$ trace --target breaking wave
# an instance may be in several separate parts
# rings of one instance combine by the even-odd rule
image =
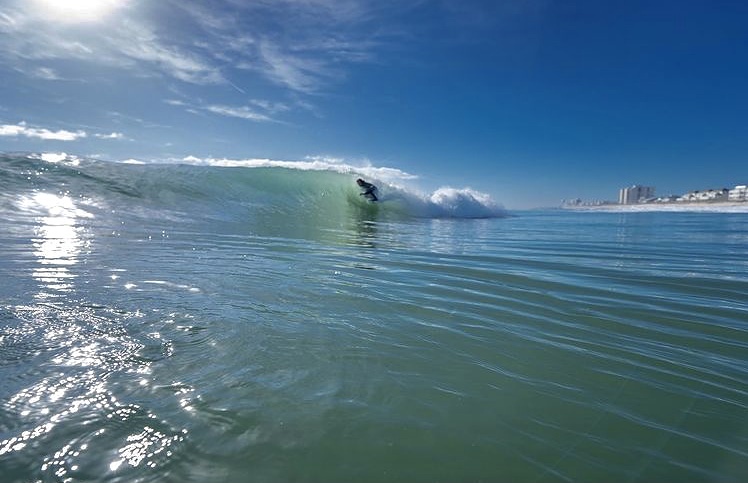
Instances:
[[[356,167],[333,160],[315,159],[300,161],[202,159],[187,157],[179,163],[165,164],[142,163],[132,160],[120,163],[88,159],[62,154],[24,154],[2,154],[0,166],[2,193],[5,200],[22,199],[25,193],[65,194],[107,209],[123,209],[144,216],[172,217],[181,214],[185,216],[241,220],[260,222],[260,218],[276,218],[275,225],[284,220],[295,223],[333,224],[353,213],[384,219],[405,218],[485,218],[506,216],[505,210],[488,195],[469,189],[440,188],[432,193],[423,193],[408,185],[414,177],[394,168]],[[359,175],[378,185],[381,203],[370,203],[359,196],[359,190],[354,181]]]

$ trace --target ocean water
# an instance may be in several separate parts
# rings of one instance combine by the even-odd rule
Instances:
[[[383,204],[368,204],[359,198],[352,172],[282,168],[116,164],[65,157],[11,154],[0,157],[0,481],[243,482],[693,481],[748,482],[748,213],[617,213],[558,211],[506,212],[487,198],[468,191],[444,190],[427,196],[382,183]]]

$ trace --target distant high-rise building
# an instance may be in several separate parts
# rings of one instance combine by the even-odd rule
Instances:
[[[654,197],[655,189],[654,187],[643,186],[639,185],[634,185],[630,187],[619,189],[619,204],[635,204],[647,199]]]

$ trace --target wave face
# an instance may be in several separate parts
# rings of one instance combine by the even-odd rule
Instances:
[[[216,161],[214,165],[113,163],[61,155],[32,155],[5,155],[0,158],[0,186],[5,200],[25,199],[32,193],[63,194],[95,210],[121,210],[133,216],[191,219],[203,219],[242,223],[261,233],[271,232],[284,227],[306,233],[318,228],[323,229],[338,226],[354,217],[366,217],[375,219],[428,218],[488,218],[506,216],[505,211],[486,195],[469,190],[441,189],[429,196],[370,177],[366,178],[379,186],[381,202],[373,205],[362,198],[354,181],[357,175],[354,167],[304,162],[242,165]]]

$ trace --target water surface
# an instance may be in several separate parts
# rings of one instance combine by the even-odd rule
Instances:
[[[0,187],[0,472],[7,482],[48,481],[372,481],[746,481],[748,469],[748,216],[737,213],[633,213],[523,212],[483,219],[445,218],[446,213],[404,198],[374,207],[359,201],[348,175],[285,170],[166,166],[132,166],[76,161],[52,163],[21,155],[2,157]]]

